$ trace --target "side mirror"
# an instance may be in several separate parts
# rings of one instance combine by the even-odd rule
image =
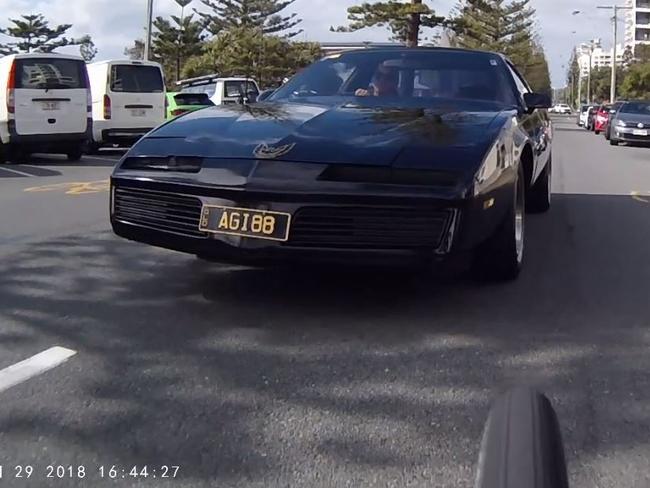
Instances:
[[[270,97],[274,92],[276,90],[270,89],[266,89],[268,90],[263,90],[257,97],[257,101],[259,102],[264,101]]]
[[[548,95],[540,93],[534,93],[524,93],[524,102],[528,110],[531,112],[536,109],[547,109],[552,107],[552,100]]]

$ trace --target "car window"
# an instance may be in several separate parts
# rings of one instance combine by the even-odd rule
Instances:
[[[326,102],[327,97],[358,96],[358,92],[415,101],[444,99],[449,100],[477,100],[509,105],[517,103],[501,59],[493,54],[464,51],[430,51],[415,52],[356,52],[328,57],[299,73],[272,95],[271,100],[288,100],[304,97],[316,97]],[[377,87],[384,82],[392,86],[385,90]],[[386,77],[389,81],[382,81]]]
[[[33,89],[45,88],[54,89],[74,89],[87,88],[87,80],[85,72],[85,66],[83,62],[71,59],[41,58],[35,58],[33,59],[17,59],[16,64],[17,73],[16,80],[16,88]]]
[[[211,101],[209,97],[206,93],[179,93],[174,96],[175,102],[179,105],[191,106],[214,105]]]
[[[650,115],[650,102],[628,102],[623,105],[620,110],[621,113]]]
[[[113,65],[111,69],[111,90],[115,92],[136,93],[151,93],[164,91],[164,84],[161,71],[157,66],[121,65]]]
[[[230,98],[234,97],[238,97],[243,94],[245,95],[250,92],[258,93],[257,88],[253,82],[248,81],[225,81],[225,96]]]

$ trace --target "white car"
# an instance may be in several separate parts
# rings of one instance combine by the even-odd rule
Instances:
[[[176,83],[180,88],[180,93],[207,93],[214,105],[234,104],[239,103],[242,96],[248,99],[257,97],[260,92],[259,87],[254,79],[243,77],[235,77],[221,78],[216,75],[209,75],[190,79],[182,80]]]
[[[569,115],[573,112],[568,104],[556,104],[551,110],[552,113],[563,114],[567,114]]]
[[[69,160],[76,161],[82,157],[83,150],[91,135],[91,103],[88,76],[85,63],[81,57],[57,54],[38,54],[30,53],[6,56],[0,59],[0,161],[7,159],[23,161],[32,153],[62,153],[67,155]]]
[[[148,61],[122,60],[111,60],[88,65],[88,69],[92,94],[93,138],[92,150],[95,151],[106,145],[130,145],[166,120],[166,95],[162,68],[160,64]]]

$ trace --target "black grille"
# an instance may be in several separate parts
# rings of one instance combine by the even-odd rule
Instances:
[[[289,246],[352,249],[393,249],[438,248],[447,229],[450,216],[450,211],[421,208],[394,207],[307,207],[299,210],[294,216],[290,231]]]
[[[202,202],[197,198],[163,192],[123,187],[116,187],[114,191],[114,217],[121,221],[162,231],[175,233],[193,237],[206,237],[206,234],[198,230],[202,208]]]

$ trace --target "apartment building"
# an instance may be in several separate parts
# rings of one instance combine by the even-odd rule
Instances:
[[[634,47],[640,44],[650,44],[650,0],[626,0],[626,6],[631,8],[625,11],[625,44]]]

